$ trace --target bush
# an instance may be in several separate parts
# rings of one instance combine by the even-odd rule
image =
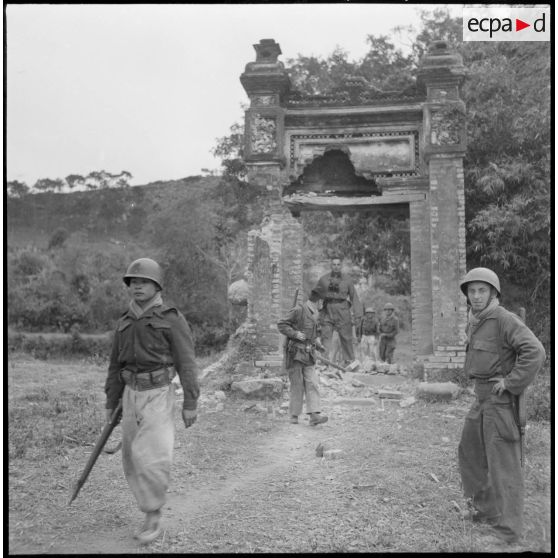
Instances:
[[[109,359],[112,342],[112,333],[93,335],[80,335],[76,330],[71,334],[30,334],[8,331],[8,348],[9,352],[19,351],[30,354],[35,358],[46,360],[50,358],[88,357],[105,360]]]
[[[61,227],[56,230],[51,237],[48,244],[48,250],[62,247],[70,235],[67,229]]]
[[[16,274],[22,277],[29,277],[38,275],[46,266],[46,258],[40,254],[32,251],[24,251],[18,254],[12,263],[13,267]]]

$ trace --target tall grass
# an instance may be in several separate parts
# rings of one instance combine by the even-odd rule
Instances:
[[[48,456],[63,454],[67,448],[78,445],[90,445],[95,442],[103,426],[104,417],[100,403],[95,395],[82,391],[73,393],[63,392],[55,393],[44,387],[30,392],[10,402],[9,406],[8,441],[10,459],[15,458],[24,458],[38,460]]]

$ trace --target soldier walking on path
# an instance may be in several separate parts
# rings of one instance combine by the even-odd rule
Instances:
[[[162,533],[160,523],[161,511],[169,484],[174,442],[174,417],[175,389],[172,380],[177,371],[184,393],[182,417],[186,429],[193,425],[197,417],[197,401],[199,393],[193,338],[189,326],[184,317],[176,308],[165,305],[162,299],[162,270],[156,262],[147,258],[141,258],[130,264],[123,279],[127,286],[131,297],[129,308],[119,319],[114,337],[105,389],[107,422],[122,397],[122,459],[125,476],[140,508],[146,514],[144,524],[134,536],[142,544],[150,543]]]
[[[331,360],[331,342],[334,330],[338,332],[339,337],[345,360],[345,365],[351,365],[355,360],[353,341],[353,318],[351,314],[351,306],[355,324],[359,323],[362,316],[362,307],[357,293],[350,277],[341,272],[341,259],[335,256],[331,261],[331,272],[324,275],[320,278],[314,288],[323,300],[323,306],[320,313],[321,338],[326,351],[326,357]]]
[[[390,303],[386,303],[383,308],[384,313],[380,320],[379,327],[379,359],[390,364],[393,363],[393,356],[396,345],[396,336],[399,331],[399,323],[398,319],[394,314],[394,306]]]
[[[475,381],[476,399],[465,420],[458,451],[459,466],[464,493],[472,507],[464,514],[465,518],[492,525],[495,534],[483,538],[486,543],[515,543],[521,537],[523,525],[524,487],[522,464],[522,424],[525,413],[522,395],[544,363],[545,353],[543,346],[530,329],[516,315],[499,306],[500,284],[497,275],[488,268],[475,268],[468,272],[460,283],[460,287],[470,306],[468,315],[466,356],[464,372]]]
[[[319,294],[313,290],[308,299],[304,304],[293,307],[285,318],[281,319],[277,324],[278,330],[288,338],[287,346],[286,365],[288,371],[290,384],[290,393],[289,410],[292,424],[297,424],[299,416],[302,412],[304,398],[306,402],[306,411],[310,418],[310,425],[314,426],[326,422],[329,418],[321,413],[318,376],[315,370],[314,349],[323,350],[323,346],[318,336],[318,311],[317,304],[320,298]]]

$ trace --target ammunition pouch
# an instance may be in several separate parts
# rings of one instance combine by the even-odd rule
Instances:
[[[307,343],[290,339],[288,339],[286,347],[286,367],[288,368],[292,367],[295,361],[308,365],[314,364],[314,358],[312,346]]]
[[[170,384],[175,374],[174,368],[168,368],[164,367],[150,372],[135,373],[128,370],[121,371],[121,377],[127,386],[136,391],[143,391],[160,388]]]

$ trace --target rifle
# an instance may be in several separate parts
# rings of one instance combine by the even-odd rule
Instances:
[[[68,504],[69,506],[77,496],[82,487],[85,483],[96,461],[113,430],[120,421],[122,413],[122,403],[120,399],[117,407],[112,414],[109,422],[104,427],[100,436],[95,445],[93,450],[81,475],[74,486],[73,492]]]
[[[284,364],[286,368],[286,364],[288,361],[288,347],[289,339],[285,335],[284,340],[283,350],[284,352]],[[299,289],[297,288],[295,292],[293,304],[293,308],[296,304],[298,297]]]
[[[518,395],[511,395],[515,424],[518,426],[520,439],[519,440],[520,445],[521,465],[523,468],[524,464],[524,441],[526,429],[527,416],[526,409],[526,388]],[[525,323],[525,310],[522,306],[517,314],[523,323]],[[499,351],[499,357],[501,362],[503,361],[500,349],[501,345],[501,340],[500,338],[498,343]],[[489,381],[499,381],[497,379]]]
[[[323,357],[315,352],[314,353],[314,358],[326,364],[335,368],[344,373],[348,372],[347,371],[346,369]],[[342,376],[337,371],[337,376],[342,380]]]
[[[512,397],[514,409],[515,420],[518,426],[520,434],[521,466],[524,467],[524,439],[525,435],[527,418],[526,407],[526,388],[518,395]],[[521,320],[525,323],[526,317],[525,308],[521,307],[518,314]]]

